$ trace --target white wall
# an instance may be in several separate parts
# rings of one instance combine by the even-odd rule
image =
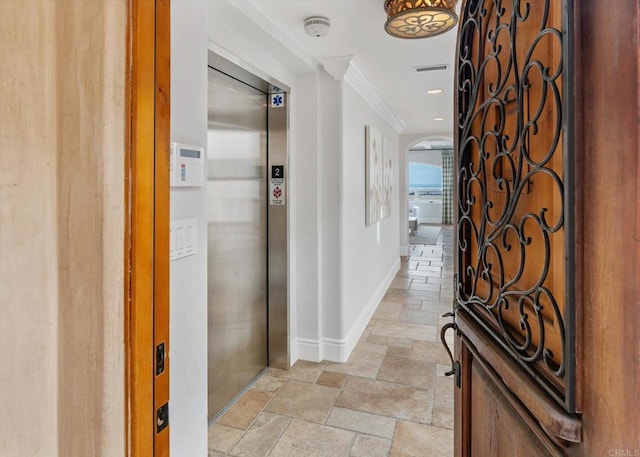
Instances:
[[[398,225],[398,186],[394,185],[394,205],[391,216],[372,228],[366,229],[363,218],[354,213],[364,213],[364,124],[377,125],[390,141],[391,148],[397,151],[398,137],[369,104],[339,78],[333,79],[313,61],[289,48],[267,24],[255,20],[251,7],[222,2],[212,2],[209,8],[209,49],[261,76],[275,78],[290,87],[290,165],[288,202],[289,206],[289,303],[291,360],[345,360],[363,328],[368,313],[372,312],[398,261],[399,230]],[[396,183],[400,175],[397,152],[393,152]],[[344,186],[357,187],[355,192],[346,191]],[[362,250],[367,251],[365,263],[361,261]],[[350,178],[352,173],[357,175],[357,183]],[[236,24],[252,24],[240,28]]]
[[[207,278],[206,273],[207,263],[206,187],[193,188],[171,188],[171,220],[198,218],[198,254],[173,261],[170,266],[170,361],[171,367],[170,390],[170,449],[172,457],[207,456],[207,439]],[[171,141],[206,147],[207,135],[207,0],[173,0],[171,7]]]
[[[442,149],[434,149],[430,150],[408,150],[408,162],[416,162],[428,164],[440,167],[442,167]]]
[[[319,156],[319,132],[320,120],[317,108],[319,93],[317,72],[311,72],[298,77],[295,90],[291,98],[298,128],[304,128],[305,134],[296,136],[298,140],[294,147],[295,152],[291,158],[289,180],[295,180],[296,185],[291,193],[295,200],[289,199],[290,203],[298,206],[295,219],[296,225],[292,227],[290,236],[297,241],[296,255],[291,257],[296,259],[297,296],[290,302],[297,305],[296,318],[290,316],[296,324],[297,331],[292,335],[295,341],[297,335],[312,344],[322,336],[320,326],[322,311],[319,300],[319,210],[318,206]],[[292,344],[292,361],[299,357],[298,345]]]
[[[398,212],[398,180],[399,172],[398,149],[398,135],[349,85],[345,83],[343,91],[342,110],[342,217],[342,295],[341,299],[342,311],[341,335],[348,347],[348,352],[362,332],[399,267],[398,245],[399,241]],[[365,127],[367,123],[377,129],[385,138],[384,148],[391,153],[394,176],[391,215],[368,228],[365,224]]]
[[[340,256],[341,248],[341,200],[343,195],[341,177],[343,148],[342,143],[342,108],[341,104],[343,83],[332,78],[322,70],[319,75],[319,91],[321,95],[318,107],[320,115],[319,145],[320,143],[319,166],[318,201],[320,212],[319,226],[320,268],[320,300],[322,312],[322,339],[341,340],[341,307],[342,265]],[[320,358],[331,357],[321,349]]]

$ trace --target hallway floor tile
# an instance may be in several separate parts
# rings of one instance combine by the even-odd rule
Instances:
[[[451,310],[453,291],[452,228],[444,226],[435,245],[412,245],[409,256],[403,259],[401,268],[375,313],[348,361],[343,364],[327,362],[316,363],[299,361],[289,370],[269,369],[209,431],[209,457],[448,457],[453,455],[453,380],[443,375],[449,369],[450,361],[439,341],[440,327],[450,320],[440,316]]]

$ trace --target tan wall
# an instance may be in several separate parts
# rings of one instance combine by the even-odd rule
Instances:
[[[124,456],[123,258],[124,101],[127,1],[123,0],[90,1],[76,0],[0,0],[0,159],[2,163],[0,179],[0,451],[1,456]]]

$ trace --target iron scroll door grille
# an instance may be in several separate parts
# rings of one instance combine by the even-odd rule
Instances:
[[[572,165],[573,161],[572,126],[568,108],[571,104],[570,50],[572,18],[568,0],[468,0],[462,13],[457,54],[456,149],[457,184],[456,188],[457,268],[455,277],[456,309],[470,316],[568,412],[575,412],[574,245]]]

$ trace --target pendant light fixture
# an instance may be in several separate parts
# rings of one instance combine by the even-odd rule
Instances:
[[[441,34],[451,29],[457,24],[458,18],[455,12],[456,0],[385,0],[384,7],[388,17],[384,28],[390,35],[401,38],[410,39],[426,38]]]

